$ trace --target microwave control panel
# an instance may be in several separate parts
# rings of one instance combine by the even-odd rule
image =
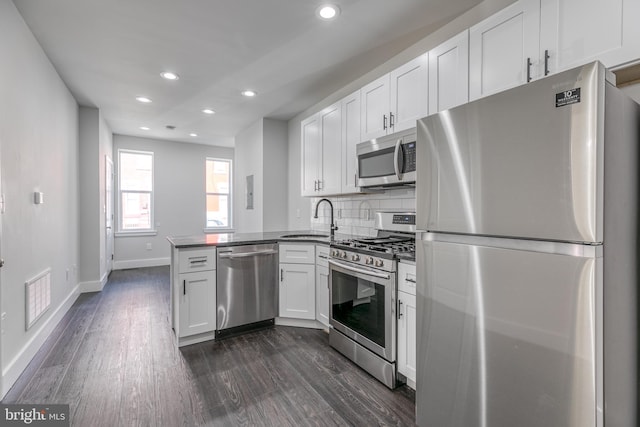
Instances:
[[[416,171],[416,141],[412,141],[403,144],[403,163],[404,167],[402,172],[404,173]]]

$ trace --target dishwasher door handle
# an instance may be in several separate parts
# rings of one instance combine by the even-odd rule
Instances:
[[[239,258],[244,258],[256,256],[277,254],[279,252],[276,250],[269,250],[265,251],[243,252],[240,253],[226,252],[219,253],[219,257],[222,258],[234,259]]]

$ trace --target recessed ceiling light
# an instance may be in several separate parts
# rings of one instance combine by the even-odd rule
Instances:
[[[150,103],[153,101],[149,98],[144,96],[140,96],[136,97],[136,100],[142,103]]]
[[[202,110],[203,113],[211,115],[216,113],[215,112],[215,111],[211,109],[207,108]]]
[[[323,19],[328,20],[335,18],[339,13],[340,11],[339,7],[335,5],[327,4],[329,5],[324,5],[320,7],[317,11],[318,16]]]
[[[151,129],[150,128],[146,126],[141,126],[140,129],[143,130],[147,131]]]
[[[190,133],[189,136],[193,137],[197,137],[199,135],[196,133]]]
[[[245,90],[241,92],[242,95],[246,97],[252,97],[256,96],[257,93],[255,91],[249,90]]]
[[[179,76],[175,73],[169,71],[165,71],[160,74],[164,79],[171,80],[178,80],[179,78]]]

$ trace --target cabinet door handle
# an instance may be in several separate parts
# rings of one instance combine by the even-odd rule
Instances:
[[[386,130],[387,128],[387,119],[386,115],[383,115],[383,130]]]
[[[282,283],[283,279],[283,270],[281,267],[280,274],[280,280]]]
[[[357,174],[354,174],[354,187],[357,187]]]
[[[550,73],[549,68],[549,61],[550,57],[549,52],[548,50],[545,50],[544,56],[545,56],[544,60],[545,68],[544,75],[546,76]]]
[[[526,81],[527,83],[531,81],[532,80],[531,75],[531,68],[532,62],[531,64],[531,59],[529,56],[527,59],[527,79]]]
[[[323,187],[323,182],[322,180],[318,180],[318,190],[321,190]]]
[[[186,280],[183,280],[183,295],[186,295]]]
[[[318,190],[317,185],[317,180],[314,180],[314,191],[317,191]]]
[[[403,315],[402,310],[402,301],[400,300],[398,300],[398,318],[399,320],[402,316]]]
[[[390,128],[394,127],[394,116],[392,112],[390,112],[390,118],[389,122],[390,122],[389,126]]]
[[[404,281],[415,284],[416,282],[416,280],[414,279],[412,279],[408,277],[404,279],[406,280]]]

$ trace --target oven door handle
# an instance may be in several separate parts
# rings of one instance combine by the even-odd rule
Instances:
[[[352,272],[358,273],[388,280],[390,279],[390,275],[382,273],[375,272],[367,270],[356,268],[349,265],[334,261],[335,260],[329,260],[328,263]]]

